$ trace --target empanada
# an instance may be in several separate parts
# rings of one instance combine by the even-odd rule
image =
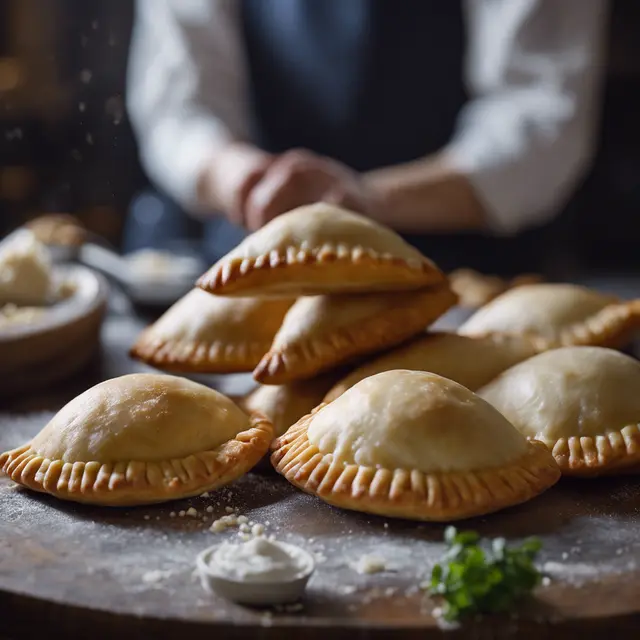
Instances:
[[[279,216],[250,236],[213,266],[198,282],[199,286],[212,293],[222,295],[296,297],[306,295],[418,289],[444,280],[444,275],[434,264],[390,229],[362,216],[324,202],[299,208]]]
[[[482,389],[478,393],[506,416],[522,434],[545,443],[554,456],[564,475],[593,475],[616,472],[640,464],[640,362],[615,350],[596,347],[567,347],[540,354],[509,369]]]
[[[446,284],[417,291],[380,294],[368,294],[304,297],[299,299],[288,312],[268,352],[254,371],[254,379],[267,384],[281,384],[312,376],[363,355],[395,345],[423,331],[455,303],[456,298]]]
[[[202,385],[178,377],[150,374],[133,374],[109,380],[89,389],[66,405],[30,443],[0,455],[0,469],[16,482],[34,490],[48,493],[65,500],[113,506],[146,504],[197,495],[233,481],[250,470],[267,451],[273,435],[272,425],[262,416],[249,417],[225,396]]]
[[[396,370],[375,375],[360,382],[330,404],[324,405],[302,419],[272,444],[272,462],[277,471],[295,485],[335,506],[382,515],[420,520],[449,521],[492,512],[531,499],[555,483],[560,478],[560,471],[549,451],[540,443],[529,442],[494,408],[461,385],[431,373]]]
[[[184,372],[217,373],[250,372],[257,365],[268,350],[288,310],[295,301],[284,299],[267,300],[254,298],[227,298],[208,294],[199,289],[194,289],[171,307],[161,318],[142,333],[130,353],[134,357],[160,369]]]
[[[570,284],[533,284],[519,287],[506,292],[479,310],[459,328],[459,333],[463,335],[484,335],[497,333],[526,336],[533,341],[538,350],[574,345],[622,346],[640,326],[640,300],[620,301],[615,297],[602,294],[584,287]]]
[[[361,365],[336,384],[324,398],[324,402],[330,402],[363,379],[382,372],[397,369],[404,369],[431,372],[452,380],[474,391],[492,380],[500,373],[513,365],[535,354],[535,350],[528,340],[515,336],[502,336],[470,337],[449,333],[429,333],[399,346]]]

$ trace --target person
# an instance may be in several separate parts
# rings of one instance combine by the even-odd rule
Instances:
[[[152,181],[183,210],[205,221],[207,243],[215,259],[243,237],[296,206],[321,200],[349,207],[393,228],[446,267],[471,266],[496,273],[509,260],[516,271],[532,267],[516,263],[532,257],[508,239],[551,220],[561,211],[589,168],[595,146],[609,0],[187,0],[138,0],[128,80],[128,105],[143,163]]]

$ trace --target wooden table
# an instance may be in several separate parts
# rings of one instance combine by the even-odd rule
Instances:
[[[0,479],[0,637],[38,637],[55,632],[54,637],[133,638],[331,638],[432,638],[442,633],[430,613],[435,605],[418,587],[442,552],[443,526],[390,520],[335,509],[298,492],[279,476],[253,474],[209,497],[134,509],[104,509],[70,504],[14,488],[8,480]],[[545,544],[540,563],[552,579],[516,617],[490,618],[468,624],[446,637],[502,638],[597,637],[606,632],[613,637],[640,637],[640,482],[634,477],[584,481],[565,480],[538,499],[519,507],[463,523],[487,536],[505,536],[511,541],[538,534]],[[224,514],[226,506],[236,508],[280,538],[301,544],[316,553],[319,563],[302,607],[278,612],[244,609],[204,592],[193,572],[196,553],[237,533],[213,534],[208,529],[212,520]],[[92,371],[49,393],[3,401],[0,416],[0,451],[19,444],[39,430],[52,411],[97,380],[144,368],[127,360],[126,349],[142,325],[127,315],[111,315],[103,330],[103,355]],[[360,575],[351,565],[364,555],[382,556],[388,571],[373,575]],[[230,394],[241,392],[248,382],[244,377],[212,380]],[[200,512],[197,518],[170,516],[191,506]]]

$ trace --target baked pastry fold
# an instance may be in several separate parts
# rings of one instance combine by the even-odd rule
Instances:
[[[417,289],[444,281],[444,275],[433,263],[391,230],[365,217],[329,204],[318,203],[295,209],[276,218],[248,237],[200,278],[198,285],[208,292],[221,295],[293,297],[339,293],[354,293]]]
[[[304,378],[308,378],[369,353],[393,346],[423,331],[455,303],[456,298],[446,284],[410,292],[302,297],[289,310],[270,348],[254,371],[254,379],[265,384],[281,384]]]
[[[519,336],[492,335],[479,337],[464,336],[443,332],[433,332],[416,338],[369,360],[353,370],[337,383],[324,398],[324,402],[330,402],[363,379],[382,372],[397,369],[402,369],[431,372],[452,380],[474,391],[491,381],[501,372],[535,354],[535,350],[530,341]]]
[[[261,385],[241,400],[239,404],[242,409],[251,414],[255,413],[263,415],[273,424],[275,437],[281,435],[302,417],[310,412],[321,403],[326,393],[345,372],[332,371],[327,374],[283,385]]]
[[[159,320],[143,331],[130,352],[131,356],[159,369],[177,372],[222,373],[251,372],[269,349],[286,313],[294,301],[285,299],[269,300],[253,298],[227,298],[208,294],[199,289],[194,289],[173,305]]]
[[[640,300],[622,301],[614,296],[605,295],[580,286],[568,284],[533,284],[520,286],[501,295],[478,311],[460,327],[458,332],[463,335],[485,335],[498,333],[524,336],[530,339],[538,350],[575,345],[621,347],[626,343],[640,327]]]
[[[640,462],[640,362],[615,350],[598,347],[567,347],[540,354],[509,369],[478,391],[479,395],[496,407],[526,437],[543,442],[552,453],[563,474],[581,476],[609,474],[633,470]]]
[[[111,506],[139,505],[193,496],[229,483],[248,472],[267,452],[273,433],[272,425],[262,416],[248,417],[226,397],[206,387],[184,379],[152,374],[134,374],[106,381],[88,390],[66,405],[31,442],[0,455],[0,469],[18,484],[65,500]]]
[[[272,443],[272,462],[277,471],[298,487],[335,506],[382,515],[420,520],[448,521],[484,514],[529,500],[555,483],[561,473],[543,444],[528,442],[493,408],[464,387],[434,374],[408,371],[390,371],[365,379],[329,405],[321,405]]]

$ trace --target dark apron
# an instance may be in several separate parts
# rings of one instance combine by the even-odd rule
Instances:
[[[242,29],[248,63],[252,138],[257,145],[274,154],[300,146],[341,161],[360,172],[409,161],[440,150],[451,138],[458,114],[466,100],[462,68],[466,41],[461,0],[242,0]],[[493,273],[502,270],[496,251],[496,239],[456,236],[410,236],[406,238],[446,269],[469,265]],[[207,231],[216,254],[222,253],[242,238],[242,231],[218,220]]]

